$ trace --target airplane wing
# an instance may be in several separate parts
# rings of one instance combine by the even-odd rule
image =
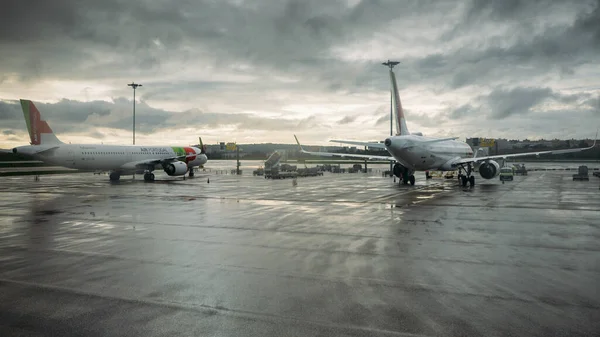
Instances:
[[[383,143],[362,142],[358,141],[344,140],[330,140],[330,142],[335,142],[339,143],[355,145],[372,147],[373,148],[377,148],[386,149],[385,144]],[[442,138],[426,140],[423,140],[420,142],[421,144],[426,143],[432,143],[441,142],[445,141],[458,139],[458,137],[451,137],[447,138]]]
[[[504,159],[518,157],[533,156],[537,156],[547,154],[558,154],[571,153],[583,151],[591,149],[596,146],[596,140],[594,140],[593,146],[582,148],[568,149],[558,150],[554,150],[534,152],[521,153],[489,156],[481,157],[465,158],[455,161],[453,164],[457,165],[460,164],[474,163],[487,160],[500,159]]]
[[[299,147],[301,152],[304,153],[313,155],[330,157],[335,156],[341,157],[356,158],[371,160],[380,160],[395,161],[395,158],[391,156],[364,155],[356,154],[337,153],[325,152],[313,152],[304,150],[295,134],[294,136]],[[376,144],[378,143],[373,143]]]
[[[125,164],[121,166],[121,169],[126,169],[124,170],[133,169],[137,169],[144,168],[148,166],[156,166],[156,165],[169,163],[174,161],[185,160],[186,156],[187,155],[184,155],[180,156],[161,159],[147,159],[139,161],[130,162]]]
[[[330,142],[335,142],[339,143],[355,145],[372,147],[373,148],[378,148],[385,149],[385,145],[382,143],[362,142],[358,141],[344,140],[330,140]]]

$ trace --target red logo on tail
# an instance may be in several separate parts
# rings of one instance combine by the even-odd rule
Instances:
[[[52,134],[53,132],[49,126],[46,121],[41,120],[40,112],[31,101],[29,104],[29,109],[31,128],[31,134],[30,136],[32,145],[41,145],[41,134],[45,133],[48,134]]]

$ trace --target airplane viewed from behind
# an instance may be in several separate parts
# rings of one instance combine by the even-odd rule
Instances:
[[[118,181],[123,174],[144,174],[144,181],[154,181],[154,170],[162,169],[170,176],[184,176],[187,172],[191,178],[194,174],[193,167],[203,165],[208,161],[202,142],[199,147],[148,146],[76,144],[66,144],[60,141],[53,132],[46,121],[41,119],[40,113],[32,101],[20,99],[21,105],[31,140],[31,145],[12,148],[12,153],[30,156],[49,164],[82,170],[97,171],[110,171],[110,181]]]
[[[591,147],[545,151],[488,156],[478,156],[466,142],[455,140],[459,137],[445,138],[437,138],[425,137],[421,132],[411,134],[408,130],[405,117],[400,100],[394,72],[390,69],[390,77],[394,114],[396,122],[396,135],[386,138],[383,143],[366,142],[347,140],[330,140],[335,142],[353,145],[366,146],[370,148],[385,149],[391,156],[381,156],[323,152],[313,152],[304,150],[295,134],[294,136],[301,152],[313,155],[324,156],[334,156],[372,160],[386,160],[394,162],[393,174],[400,179],[401,183],[415,185],[414,171],[459,171],[459,178],[462,186],[475,186],[475,177],[471,174],[476,168],[483,179],[493,179],[499,175],[501,166],[497,161],[515,157],[536,156],[546,154],[562,154],[583,151],[593,148],[596,144],[596,139]]]

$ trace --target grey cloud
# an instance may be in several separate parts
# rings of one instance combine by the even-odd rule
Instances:
[[[389,114],[384,114],[376,120],[374,125],[376,126],[381,125],[387,123],[389,123],[390,118]]]
[[[210,66],[231,68],[240,62],[257,66],[254,71],[265,73],[281,71],[309,78],[322,83],[324,89],[337,90],[340,86],[363,85],[363,80],[351,81],[362,74],[348,74],[348,67],[353,65],[333,58],[328,54],[331,48],[359,41],[387,28],[390,20],[428,13],[433,9],[453,2],[407,1],[400,6],[392,0],[361,1],[351,8],[346,0],[319,1],[313,0],[223,2],[207,1],[167,3],[116,0],[98,1],[85,0],[76,4],[66,0],[56,0],[51,6],[40,0],[26,3],[9,0],[0,23],[0,31],[6,32],[0,39],[7,47],[0,52],[0,70],[19,73],[20,78],[24,81],[46,76],[76,78],[119,76],[142,74],[146,71],[160,71],[163,65],[170,62],[185,66],[201,55]],[[347,81],[328,83],[337,78],[348,78]],[[23,20],[35,22],[35,25],[23,25]],[[154,45],[154,41],[160,41],[161,46]],[[90,64],[90,60],[101,61]]]
[[[233,113],[224,113],[204,112],[198,109],[178,112],[153,108],[143,101],[136,104],[136,131],[146,133],[175,129],[183,127],[195,127],[199,129],[208,127],[215,128],[231,125],[247,130],[272,130],[291,129],[303,130],[321,126],[320,121],[314,116],[298,119],[264,118],[256,115]],[[97,127],[127,130],[132,130],[132,102],[124,98],[119,98],[109,102],[102,101],[84,102],[68,100],[62,100],[53,104],[35,103],[42,116],[49,124],[55,133],[88,132],[94,138],[105,138],[106,134],[96,131]],[[25,130],[26,126],[18,102],[0,102],[0,114],[3,118],[3,126],[8,129],[4,133],[14,130]]]
[[[464,105],[457,107],[459,108],[454,109],[450,112],[449,117],[452,119],[460,119],[470,117],[475,115],[478,113],[478,109],[477,109],[470,104],[466,104]]]
[[[100,139],[105,139],[106,137],[106,135],[102,133],[97,131],[94,131],[87,135],[93,138]]]
[[[255,115],[232,113],[238,111],[276,111],[298,92],[351,94],[389,90],[389,80],[380,60],[369,60],[370,53],[386,47],[385,58],[402,60],[396,71],[400,88],[427,87],[459,96],[471,89],[465,100],[449,103],[444,117],[463,119],[478,113],[496,118],[531,113],[530,109],[549,99],[589,109],[598,105],[593,98],[580,95],[568,96],[543,90],[543,81],[561,76],[568,80],[581,75],[585,66],[598,64],[600,47],[600,2],[581,0],[572,1],[518,0],[429,1],[411,0],[400,3],[394,0],[360,1],[352,7],[347,0],[320,1],[316,0],[177,1],[173,2],[111,0],[103,1],[24,1],[7,0],[0,14],[0,86],[30,85],[29,81],[63,79],[112,85],[140,79],[144,83],[137,118],[139,132],[151,132],[197,122],[208,126],[229,125],[261,129],[316,126],[322,129],[332,127],[315,116],[304,120],[265,118]],[[131,126],[131,100],[117,98],[112,102],[77,102],[68,100],[56,105],[41,105],[56,132],[100,126],[129,130]],[[153,109],[150,104],[158,101],[173,103],[195,95],[214,96],[219,106],[227,106],[227,115],[205,109],[182,112]],[[246,80],[228,82],[211,78],[174,80],[193,67],[205,67],[223,73],[249,76]],[[19,107],[0,103],[0,118],[3,127],[22,131],[25,127]],[[349,48],[359,58],[366,54],[367,61],[351,60],[332,52],[338,48]],[[375,126],[389,124],[388,105],[373,117]],[[415,21],[432,23],[430,31],[412,27]],[[104,97],[121,97],[126,89],[115,88]],[[396,41],[415,46],[408,49],[395,47]],[[270,95],[275,90],[287,90],[291,95]],[[272,80],[279,76],[292,79],[291,83]],[[531,87],[537,90],[509,89],[514,87]],[[444,24],[437,24],[440,17],[447,19]],[[480,92],[492,91],[489,97]]]
[[[487,95],[482,95],[473,100],[474,103],[479,102],[480,106],[475,106],[471,103],[463,105],[451,110],[447,115],[453,119],[462,119],[469,118],[476,115],[482,116],[487,114],[491,119],[504,119],[514,115],[522,115],[529,114],[533,108],[545,102],[557,102],[569,105],[576,109],[578,105],[584,110],[588,107],[594,104],[593,99],[589,99],[590,95],[588,93],[574,94],[563,94],[556,92],[549,88],[535,87],[516,87],[511,89],[507,89],[499,87],[493,90]]]
[[[491,110],[491,117],[497,119],[502,119],[515,114],[523,114],[528,112],[530,108],[543,101],[544,100],[553,96],[552,90],[548,88],[515,88],[511,90],[497,89],[491,92],[487,98],[487,103]]]
[[[346,116],[337,122],[339,123],[337,124],[341,124],[341,125],[353,123],[357,118],[357,116]]]
[[[342,61],[329,55],[331,48],[367,40],[390,29],[405,17],[420,17],[424,20],[431,20],[431,15],[442,12],[451,12],[465,6],[465,21],[450,30],[455,34],[441,38],[444,45],[453,46],[454,39],[478,33],[478,23],[489,19],[500,20],[522,13],[541,22],[549,21],[567,5],[577,9],[581,15],[568,27],[551,27],[540,36],[529,36],[529,30],[522,30],[517,41],[502,47],[493,44],[450,48],[447,52],[413,57],[394,55],[402,59],[402,80],[443,81],[456,88],[485,81],[491,77],[504,75],[503,66],[539,59],[545,62],[562,62],[561,71],[567,73],[575,66],[593,57],[588,52],[598,37],[598,8],[591,12],[591,1],[580,1],[563,5],[556,1],[470,1],[464,6],[453,1],[405,1],[401,5],[391,0],[361,1],[352,7],[344,0],[323,1],[309,0],[223,2],[208,1],[167,3],[117,0],[99,1],[85,0],[74,5],[69,0],[56,0],[51,6],[40,0],[33,3],[9,0],[0,19],[0,40],[9,44],[0,53],[0,72],[17,72],[24,81],[46,76],[77,78],[136,75],[160,71],[165,64],[174,62],[184,67],[191,64],[199,56],[203,56],[208,66],[232,68],[241,63],[254,65],[252,73],[267,74],[273,71],[291,74],[303,78],[307,86],[314,87],[317,82],[323,90],[385,89],[386,85],[379,62],[366,63]],[[36,22],[35,29],[23,24],[24,19]],[[116,56],[105,61],[99,57],[108,53]],[[89,65],[89,60],[102,60]],[[159,47],[153,41],[161,41]]]
[[[591,108],[596,114],[600,115],[600,95],[598,95],[594,98],[590,98],[584,101],[582,105],[587,106]]]
[[[15,135],[16,133],[12,130],[4,130],[3,129],[2,134],[7,135]]]

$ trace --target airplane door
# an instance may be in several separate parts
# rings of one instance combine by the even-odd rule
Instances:
[[[67,156],[66,161],[69,167],[75,168],[76,166],[75,152],[73,148],[69,147],[67,151]]]

